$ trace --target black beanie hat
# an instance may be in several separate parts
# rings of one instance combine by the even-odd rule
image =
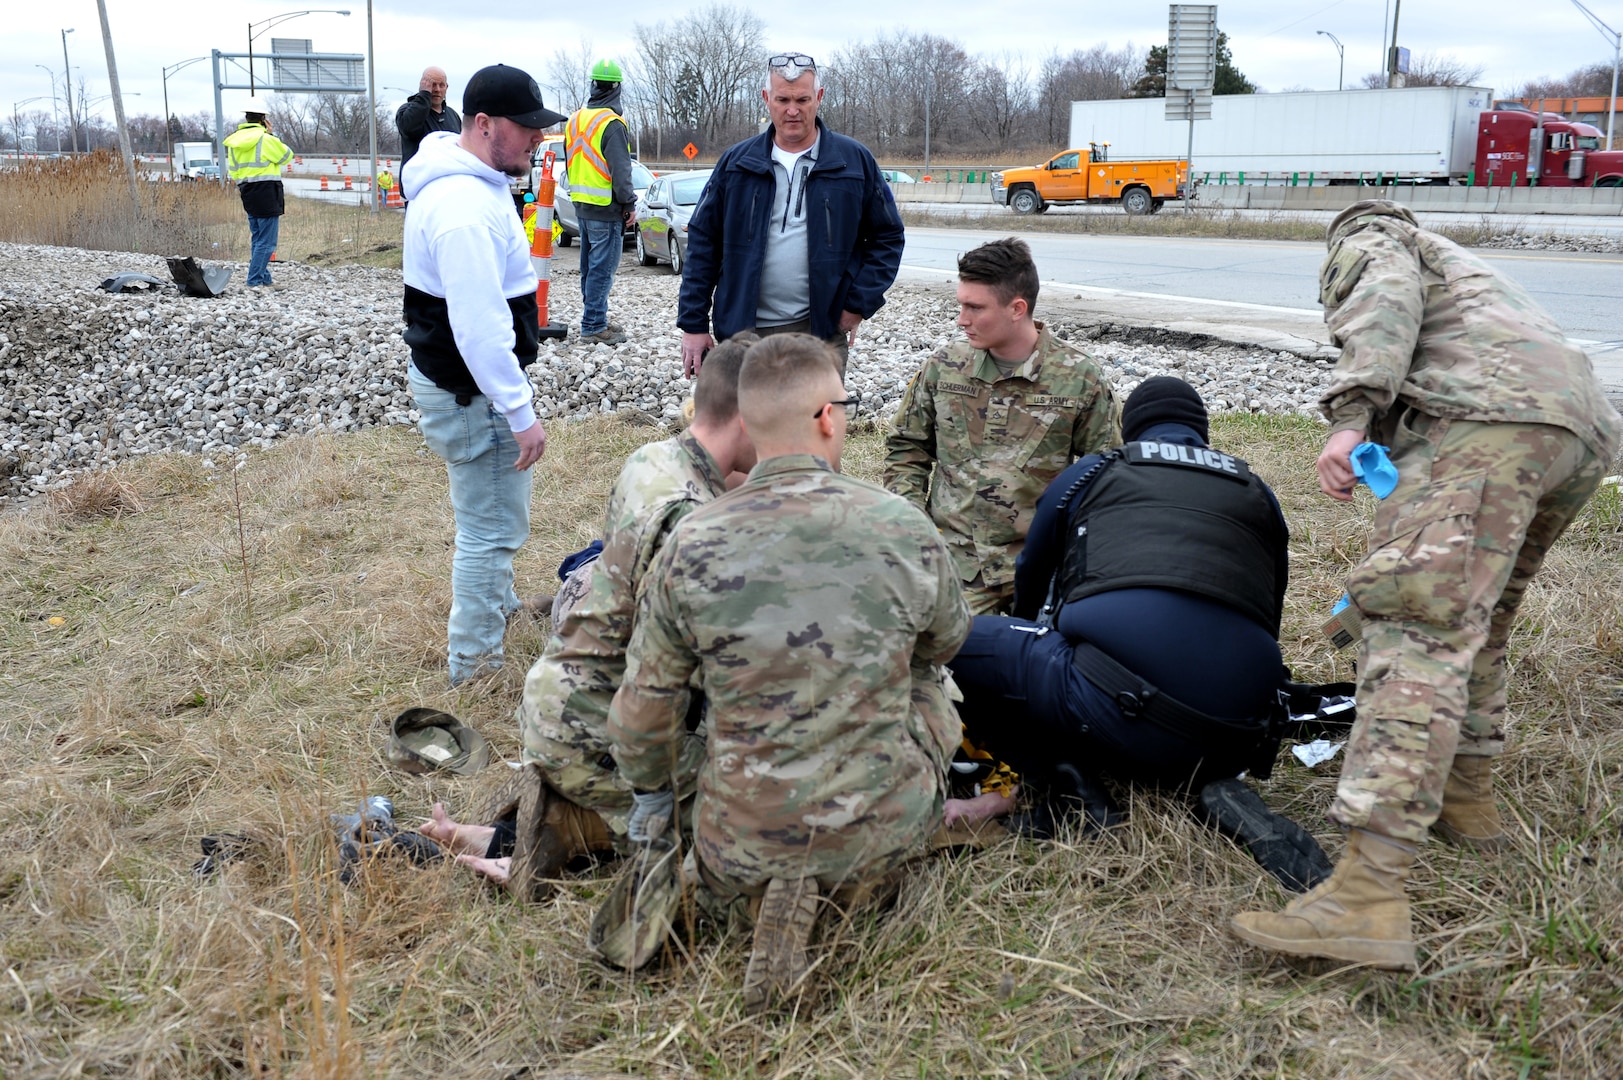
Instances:
[[[1186,382],[1176,377],[1158,376],[1144,380],[1128,397],[1122,411],[1122,431],[1124,440],[1129,441],[1147,428],[1159,423],[1175,422],[1189,426],[1197,431],[1203,442],[1209,441],[1208,413],[1198,392]]]

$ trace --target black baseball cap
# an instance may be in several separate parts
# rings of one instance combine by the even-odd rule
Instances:
[[[543,129],[564,122],[568,116],[551,111],[544,106],[538,84],[529,74],[518,68],[498,64],[479,69],[466,84],[463,100],[463,114],[470,119],[480,112],[493,117],[503,117],[528,128]]]

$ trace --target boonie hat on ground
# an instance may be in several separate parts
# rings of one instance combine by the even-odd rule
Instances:
[[[388,757],[391,763],[408,772],[419,774],[441,769],[464,775],[476,772],[489,763],[489,746],[479,733],[461,723],[451,714],[431,708],[415,707],[404,711],[393,721],[388,747]]]
[[[529,74],[518,68],[498,64],[483,68],[476,72],[466,85],[463,101],[463,115],[470,118],[481,112],[489,116],[506,118],[525,127],[543,129],[564,122],[568,117],[545,108],[538,84]]]

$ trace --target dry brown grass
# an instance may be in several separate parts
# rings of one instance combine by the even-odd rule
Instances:
[[[243,261],[251,253],[247,221],[236,188],[212,183],[138,183],[140,206],[132,211],[128,183],[115,155],[102,152],[82,158],[25,162],[20,169],[0,171],[0,241]],[[278,259],[285,262],[352,263],[399,268],[403,216],[397,212],[368,213],[367,207],[290,198],[279,231]]]
[[[0,786],[0,1076],[744,1076],[1409,1077],[1616,1076],[1623,1070],[1619,813],[1623,511],[1613,488],[1587,510],[1532,593],[1513,654],[1513,732],[1503,800],[1517,824],[1515,849],[1492,861],[1428,844],[1414,889],[1424,968],[1415,978],[1355,971],[1315,974],[1240,946],[1224,929],[1234,910],[1283,900],[1245,856],[1158,795],[1136,795],[1130,825],[1107,837],[1047,845],[1009,844],[968,861],[934,861],[911,878],[897,911],[839,931],[817,974],[825,999],[800,1018],[744,1019],[738,991],[747,944],[738,934],[700,936],[693,960],[632,977],[604,970],[584,949],[583,934],[611,870],[572,877],[554,902],[521,908],[457,871],[378,867],[354,888],[337,885],[327,817],[367,793],[388,792],[408,821],[440,798],[463,810],[498,776],[413,778],[387,769],[382,754],[385,721],[410,704],[443,706],[476,726],[510,759],[523,663],[476,687],[447,690],[443,657],[451,533],[442,466],[408,430],[291,441],[248,457],[239,474],[244,580],[230,461],[211,476],[193,456],[144,459],[30,511],[0,517],[0,591],[5,607],[0,725],[8,762]],[[1229,418],[1216,421],[1216,441],[1248,457],[1278,488],[1296,535],[1285,648],[1301,674],[1346,674],[1314,628],[1360,546],[1369,511],[1314,496],[1310,467],[1322,429],[1304,420]],[[518,562],[522,582],[540,589],[559,558],[594,536],[618,461],[655,430],[599,420],[556,426],[535,487],[535,535]],[[1264,794],[1340,847],[1321,819],[1334,780],[1284,763]],[[244,830],[264,840],[257,857],[201,884],[188,873],[203,833]],[[869,433],[852,441],[847,469],[873,477],[879,441]],[[515,658],[539,652],[545,627],[517,626],[507,642]]]

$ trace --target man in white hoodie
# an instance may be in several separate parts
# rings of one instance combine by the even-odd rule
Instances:
[[[446,461],[456,528],[448,638],[449,668],[452,685],[501,667],[506,618],[522,606],[513,585],[513,558],[528,536],[532,466],[543,455],[547,436],[533,408],[533,390],[524,369],[536,359],[538,348],[537,283],[523,229],[509,196],[509,178],[526,175],[544,130],[567,118],[544,107],[536,81],[518,68],[496,65],[479,70],[465,86],[462,133],[429,133],[401,174],[402,191],[408,201],[403,248],[405,339],[413,354],[407,377],[427,444]]]

